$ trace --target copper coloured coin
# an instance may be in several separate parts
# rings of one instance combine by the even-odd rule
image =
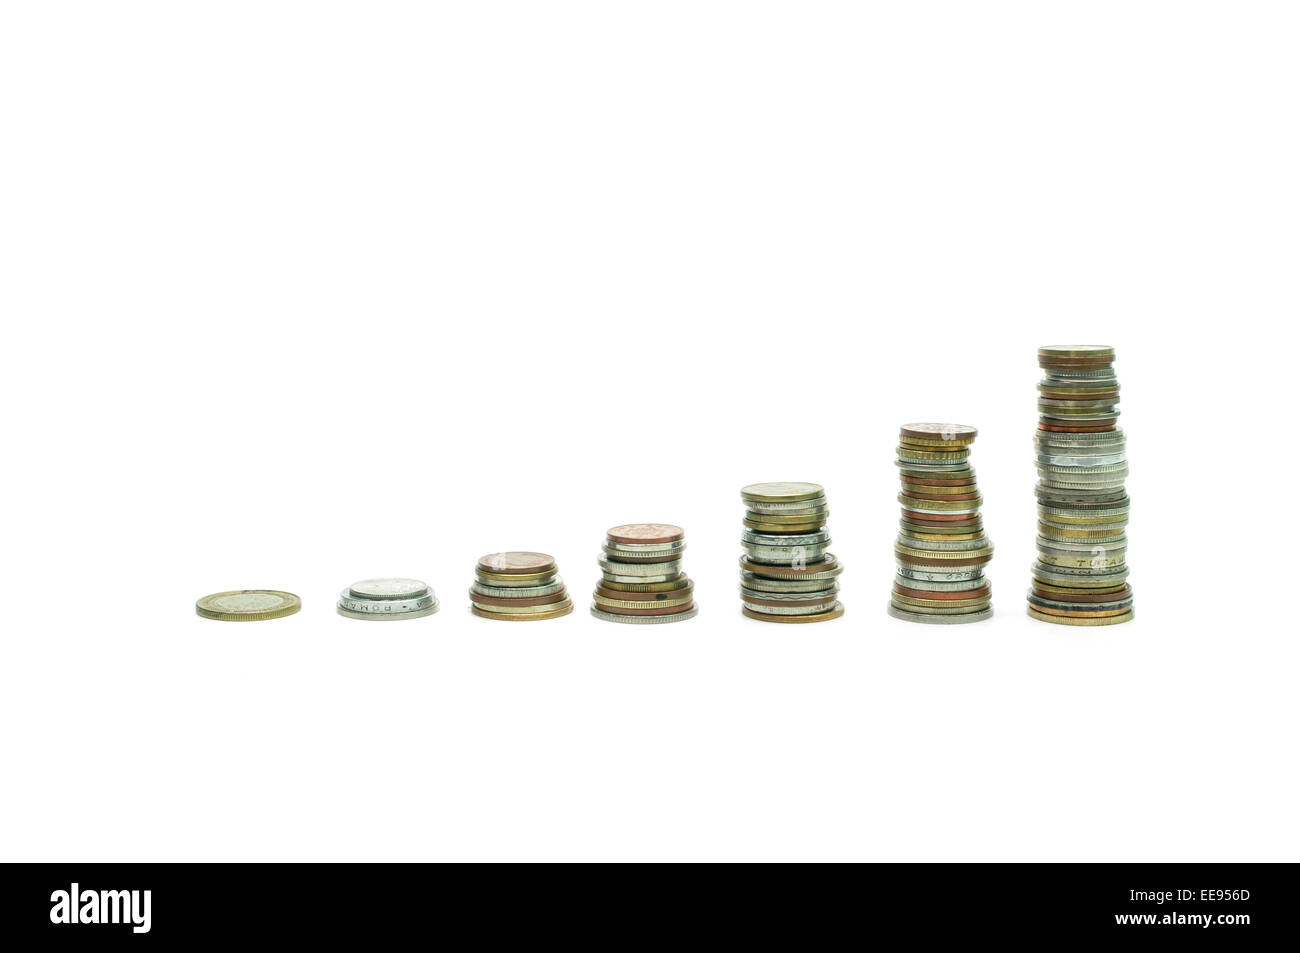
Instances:
[[[921,492],[914,490],[908,490],[907,494],[910,498],[935,502],[952,501],[961,502],[980,499],[982,495],[978,492],[959,494],[944,494]]]
[[[615,526],[608,530],[607,535],[611,541],[628,544],[650,544],[675,542],[684,538],[684,530],[676,525],[660,523],[640,523]]]
[[[508,551],[485,555],[478,561],[478,569],[484,572],[509,575],[514,574],[526,574],[550,572],[556,568],[556,563],[553,557],[542,553],[523,551]]]
[[[925,477],[915,477],[901,474],[900,478],[903,483],[908,484],[935,486],[972,486],[976,484],[975,478],[965,477],[953,479]]]
[[[1064,433],[1098,433],[1116,430],[1116,424],[1113,420],[1103,425],[1087,426],[1047,424],[1040,421],[1038,428],[1045,431]]]
[[[944,523],[969,522],[979,519],[979,514],[967,514],[951,515],[930,511],[922,511],[903,508],[901,512],[907,517],[909,521],[922,523],[932,521]]]

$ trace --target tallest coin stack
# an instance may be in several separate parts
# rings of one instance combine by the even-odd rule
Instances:
[[[1100,345],[1067,345],[1040,347],[1037,358],[1046,375],[1038,385],[1040,421],[1035,437],[1038,475],[1038,560],[1034,563],[1032,586],[1028,594],[1028,614],[1035,619],[1059,624],[1091,626],[1123,623],[1133,619],[1133,595],[1127,580],[1126,554],[1129,501],[1124,484],[1128,473],[1124,432],[1117,427],[1119,386],[1113,370],[1114,348]]]

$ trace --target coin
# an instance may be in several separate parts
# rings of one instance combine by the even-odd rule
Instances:
[[[1114,347],[1107,345],[1057,345],[1043,346],[1038,349],[1039,358],[1058,359],[1082,359],[1098,361],[1108,364],[1114,359],[1115,354]]]
[[[500,596],[526,598],[548,595],[564,590],[563,580],[537,586],[507,587],[490,586],[477,581],[471,587],[473,592],[487,596]]]
[[[838,561],[834,554],[827,552],[818,560],[809,560],[789,565],[776,565],[757,563],[742,556],[740,562],[742,571],[769,578],[786,579],[832,578],[839,575],[843,570],[843,566]]]
[[[636,582],[614,581],[607,576],[602,581],[603,588],[623,592],[671,592],[692,585],[691,580],[684,575],[680,573],[669,581],[653,582]]]
[[[789,502],[810,500],[824,495],[824,488],[818,484],[794,482],[755,483],[741,489],[742,499],[763,502]]]
[[[416,599],[428,593],[430,588],[422,581],[406,578],[377,578],[358,581],[349,587],[349,594],[355,599],[386,600],[390,599],[403,600]]]
[[[643,551],[634,553],[604,545],[601,550],[605,557],[623,563],[661,563],[681,560],[684,551],[684,547],[673,550]]]
[[[537,574],[556,570],[556,564],[554,558],[542,553],[523,551],[508,551],[485,555],[479,560],[478,569],[484,573],[496,575]]]
[[[693,601],[690,595],[676,599],[670,599],[661,601],[616,599],[604,594],[597,588],[593,598],[596,603],[608,611],[615,609],[648,609],[665,607],[670,608],[679,608],[691,605]]]
[[[591,614],[595,617],[604,621],[615,622],[627,624],[654,624],[673,623],[687,620],[695,617],[698,613],[698,607],[692,607],[686,611],[668,615],[622,615],[605,612],[594,603],[591,607]]]
[[[892,602],[887,606],[888,614],[903,621],[933,624],[960,624],[984,621],[992,617],[993,611],[991,606],[978,611],[953,615],[916,613],[896,606]]]
[[[470,596],[472,603],[497,611],[505,611],[519,607],[545,605],[551,605],[564,601],[568,596],[564,589],[549,594],[529,597],[499,596],[484,595],[471,587]]]
[[[684,531],[681,527],[664,523],[635,523],[616,526],[608,530],[607,538],[613,542],[639,545],[672,543],[683,539]]]
[[[554,609],[548,611],[529,614],[517,613],[505,613],[490,611],[475,605],[471,607],[471,611],[475,615],[485,618],[503,621],[541,621],[559,617],[569,614],[574,609],[571,600],[567,600]]]
[[[767,622],[786,623],[813,623],[833,620],[842,617],[845,611],[842,603],[836,602],[829,610],[810,614],[773,614],[752,609],[747,606],[742,606],[742,613],[749,618]]]
[[[1027,608],[1029,616],[1040,621],[1049,622],[1057,624],[1081,626],[1095,626],[1119,624],[1131,621],[1134,617],[1134,610],[1131,608],[1117,615],[1097,618],[1091,617],[1084,618],[1080,617],[1073,618],[1052,615],[1041,612],[1030,604]]]
[[[301,609],[301,601],[297,595],[279,590],[233,590],[208,595],[196,600],[196,613],[204,618],[222,621],[257,621],[274,619],[292,615]]]
[[[491,573],[476,569],[476,578],[481,582],[487,585],[505,588],[524,588],[548,584],[557,577],[556,569],[534,573]]]
[[[935,423],[926,422],[904,424],[899,428],[902,436],[922,439],[937,438],[947,441],[956,440],[964,440],[973,441],[978,433],[976,428],[968,425],[951,423]]]

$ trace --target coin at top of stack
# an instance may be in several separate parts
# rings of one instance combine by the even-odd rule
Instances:
[[[365,620],[392,620],[425,617],[438,611],[439,604],[431,588],[421,581],[407,578],[376,578],[359,581],[341,592],[336,609],[339,614],[351,618]]]
[[[606,621],[635,624],[660,624],[682,621],[695,617],[698,611],[693,601],[693,583],[680,567],[685,548],[684,529],[675,525],[660,523],[621,524],[609,529],[598,561],[602,572],[602,578],[593,594],[592,615]]]
[[[748,485],[740,491],[746,507],[742,545],[740,594],[743,614],[750,618],[774,623],[807,623],[827,621],[844,615],[844,606],[838,601],[839,577],[843,567],[827,549],[832,539],[825,525],[829,512],[823,486],[813,483],[779,482]]]
[[[522,551],[510,551],[486,555],[480,559],[476,567],[476,579],[470,590],[473,613],[484,618],[513,621],[540,621],[566,615],[572,611],[573,604],[558,573],[555,559],[547,554]]]
[[[1125,436],[1117,424],[1120,387],[1113,368],[1114,348],[1102,345],[1063,345],[1038,348],[1038,363],[1046,373],[1038,385],[1040,421],[1035,436],[1038,512],[1038,560],[1033,564],[1027,611],[1032,618],[1057,624],[1095,626],[1127,622],[1133,618],[1133,597],[1126,560],[1129,499],[1124,486],[1128,471]]]
[[[983,569],[992,559],[993,545],[984,532],[980,510],[982,499],[968,457],[978,431],[973,426],[947,423],[914,423],[901,426],[896,462],[902,482],[900,531],[895,544],[897,571],[888,611],[891,616],[907,621],[936,624],[955,624],[981,621],[992,617],[991,588]]]

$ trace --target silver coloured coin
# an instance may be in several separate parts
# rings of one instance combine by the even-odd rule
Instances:
[[[430,591],[429,586],[416,579],[394,577],[392,578],[378,578],[363,580],[355,583],[348,589],[352,598],[363,600],[384,600],[388,599],[403,600],[417,599]]]
[[[809,515],[823,512],[828,509],[826,496],[820,496],[807,501],[791,502],[773,502],[745,501],[745,506],[751,513],[773,515]]]
[[[602,555],[598,558],[598,562],[603,572],[619,576],[638,577],[638,581],[646,577],[666,575],[674,577],[680,573],[682,568],[681,560],[674,560],[659,562],[633,563],[611,560]]]
[[[800,562],[805,563],[814,561],[824,555],[827,549],[826,545],[816,545],[785,547],[761,546],[746,544],[742,546],[752,562],[781,566],[793,566]]]
[[[504,587],[490,586],[478,581],[474,582],[471,587],[473,591],[486,596],[501,598],[533,598],[553,594],[564,589],[564,582],[557,577],[553,582],[543,585],[520,587]]]
[[[1122,582],[1128,575],[1128,568],[1124,566],[1091,568],[1093,567],[1064,567],[1051,565],[1044,563],[1040,560],[1036,560],[1031,567],[1031,572],[1035,577],[1042,576],[1046,578],[1055,576],[1067,579],[1073,578],[1091,581]],[[1069,585],[1068,581],[1062,584]]]
[[[1071,553],[1102,551],[1107,553],[1124,551],[1127,547],[1127,540],[1106,543],[1090,541],[1084,541],[1068,542],[1048,539],[1039,534],[1036,538],[1040,552],[1045,550],[1054,552]]]
[[[645,552],[635,554],[627,552],[613,550],[606,544],[602,548],[602,552],[607,559],[622,564],[632,563],[637,564],[647,564],[661,562],[681,561],[683,554],[682,550],[674,551]]]
[[[639,557],[651,555],[669,555],[683,553],[687,547],[684,539],[677,540],[666,543],[648,543],[630,544],[614,541],[607,538],[603,546],[605,552],[613,554],[624,554],[628,556]]]
[[[834,608],[837,600],[833,599],[813,606],[797,607],[779,607],[759,605],[742,600],[745,607],[754,612],[770,615],[785,615],[789,616],[812,615],[828,611]]]
[[[426,595],[413,599],[358,599],[350,595],[351,590],[343,590],[336,608],[337,613],[350,618],[366,620],[389,620],[419,618],[430,615],[438,611],[439,603],[432,593],[427,591]]]
[[[683,621],[693,618],[698,614],[698,607],[694,606],[686,611],[672,614],[660,615],[639,616],[621,615],[602,611],[594,602],[591,607],[591,614],[595,617],[604,621],[615,622],[625,624],[641,624],[646,625],[665,624]]]
[[[839,590],[839,586],[837,582],[833,587],[807,592],[773,592],[748,588],[742,584],[739,588],[744,601],[760,600],[779,601],[810,601],[818,599],[834,601]]]
[[[1121,451],[1117,453],[1089,455],[1064,455],[1049,453],[1038,453],[1036,462],[1048,468],[1063,467],[1072,467],[1094,468],[1126,463],[1126,453]]]
[[[946,539],[940,540],[920,539],[900,532],[896,539],[897,543],[907,548],[923,550],[929,549],[938,552],[944,552],[974,550],[984,549],[993,545],[992,541],[982,533],[978,537],[971,539],[952,540]]]
[[[932,569],[919,569],[900,562],[897,566],[897,574],[904,579],[928,583],[933,582],[958,582],[984,579],[983,567],[968,567],[951,570],[943,570],[936,567]],[[914,585],[910,588],[919,588]]]
[[[989,580],[981,575],[972,579],[953,581],[931,581],[911,579],[903,576],[899,573],[894,582],[903,588],[936,592],[959,592],[980,589],[989,584]]]
[[[605,580],[620,583],[634,584],[649,583],[671,582],[680,579],[684,573],[680,570],[652,575],[628,575],[611,571],[602,566],[602,575]]]
[[[959,614],[923,614],[910,612],[898,608],[891,602],[887,608],[888,614],[893,617],[904,621],[928,624],[960,624],[984,621],[992,617],[994,609],[990,606],[975,612]]]
[[[1057,431],[1049,431],[1037,430],[1034,435],[1035,442],[1065,446],[1106,446],[1125,443],[1125,431],[1118,427],[1113,430],[1094,433],[1068,433]]]
[[[742,534],[741,543],[759,546],[787,547],[825,545],[832,541],[828,530],[823,529],[813,532],[785,534],[774,534],[747,530]]]
[[[956,464],[932,464],[910,463],[896,460],[895,465],[905,474],[924,477],[950,473],[973,476],[973,470],[966,461]]]

